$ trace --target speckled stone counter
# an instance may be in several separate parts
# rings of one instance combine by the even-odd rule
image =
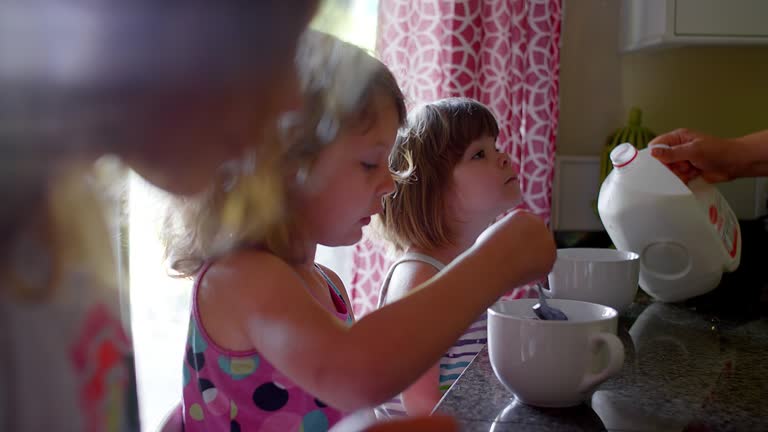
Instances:
[[[564,409],[544,409],[527,406],[519,402],[495,377],[486,348],[478,355],[440,402],[436,412],[455,416],[466,431],[768,431],[768,319],[764,314],[747,319],[727,319],[692,307],[650,302],[646,304],[636,304],[620,318],[619,335],[625,345],[626,359],[621,373],[600,385],[580,406]]]

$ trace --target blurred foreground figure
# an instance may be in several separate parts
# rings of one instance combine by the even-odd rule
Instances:
[[[139,428],[127,302],[121,300],[121,282],[116,250],[117,228],[106,222],[115,217],[115,206],[106,199],[93,162],[105,154],[115,154],[152,183],[172,193],[194,194],[211,181],[222,162],[239,157],[262,142],[275,146],[275,140],[265,139],[278,114],[298,103],[293,60],[297,38],[317,8],[314,0],[205,1],[95,0],[0,0],[0,217],[0,431],[133,431]]]

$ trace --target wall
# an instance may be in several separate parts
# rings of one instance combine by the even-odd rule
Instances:
[[[633,105],[643,107],[646,123],[659,131],[673,129],[682,125],[720,136],[738,136],[760,129],[768,128],[768,46],[718,46],[714,47],[687,47],[648,53],[635,53],[624,55],[622,59],[622,100],[624,110]]]
[[[631,106],[638,106],[644,111],[643,123],[658,133],[683,126],[722,136],[737,136],[753,131],[768,128],[768,46],[728,46],[688,47],[623,54],[618,53],[620,24],[620,0],[565,0],[565,7],[561,59],[561,115],[557,143],[559,155],[599,155],[608,134],[626,122],[626,114]],[[720,187],[739,216],[744,217],[754,213],[755,180],[740,180]]]
[[[608,135],[625,121],[622,109],[621,57],[618,52],[619,36],[619,0],[564,0],[564,13],[560,73],[560,114],[557,147],[558,154],[575,155],[598,155]]]

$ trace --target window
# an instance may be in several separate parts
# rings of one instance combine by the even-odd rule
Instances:
[[[371,52],[375,50],[378,4],[378,0],[326,0],[321,6],[310,27],[335,35],[341,39],[359,46]]]
[[[162,261],[163,250],[159,237],[162,213],[162,201],[157,192],[132,172],[129,183],[129,269],[132,333],[134,344],[139,402],[142,430],[156,430],[162,419],[181,398],[182,382],[182,362],[189,316],[191,281],[167,277]]]

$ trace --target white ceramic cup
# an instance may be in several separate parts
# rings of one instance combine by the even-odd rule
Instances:
[[[617,310],[598,304],[569,300],[549,300],[550,305],[559,308],[569,317],[569,321],[546,321],[537,319],[531,307],[539,301],[535,299],[522,299],[513,301],[500,301],[488,309],[488,346],[491,365],[498,379],[524,404],[542,407],[561,407],[574,406],[589,398],[589,392],[602,382],[621,370],[624,360],[624,346],[616,335],[618,318]]]
[[[625,311],[633,301],[638,291],[640,264],[638,253],[610,249],[590,248],[566,248],[557,250],[557,259],[548,277],[549,292],[546,294],[552,298],[578,300],[610,306],[620,312]]]

